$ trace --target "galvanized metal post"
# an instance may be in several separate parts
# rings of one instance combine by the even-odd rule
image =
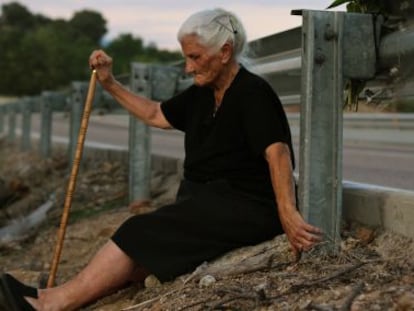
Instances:
[[[68,150],[70,162],[73,162],[76,148],[77,140],[81,124],[82,114],[84,109],[84,105],[86,98],[88,86],[87,82],[74,81],[76,82],[72,82],[72,91],[70,99],[71,110],[70,117],[70,125],[69,142],[69,146]]]
[[[4,123],[5,116],[5,106],[0,106],[0,134],[2,134],[4,132],[5,128],[5,121]]]
[[[65,101],[65,97],[60,93],[52,91],[44,91],[41,96],[40,111],[41,121],[39,149],[42,156],[47,158],[51,155],[52,145],[51,146],[52,138],[52,118],[54,109],[63,108]]]
[[[137,200],[144,201],[150,199],[150,189],[151,169],[150,132],[149,127],[132,115],[130,115],[129,124],[129,198],[130,202]],[[178,78],[182,70],[178,68],[169,66],[153,65],[138,63],[132,63],[131,88],[132,91],[147,98],[160,101],[170,98],[177,90],[178,82]]]
[[[344,86],[345,78],[361,78],[374,75],[375,69],[375,52],[372,16],[357,14],[349,14],[341,12],[309,11],[301,11],[303,17],[302,38],[302,76],[300,148],[299,189],[299,206],[306,220],[319,227],[324,231],[326,243],[322,250],[334,253],[339,248],[340,238],[340,228],[342,201],[342,113]]]
[[[5,119],[4,116],[6,115],[6,111],[5,106],[0,106],[0,134],[2,134],[3,133],[5,128],[4,119]]]
[[[8,136],[7,138],[8,142],[13,143],[15,142],[16,136],[16,110],[18,106],[18,103],[12,103],[14,104],[10,104],[7,106],[8,114]]]
[[[132,202],[138,200],[148,200],[150,196],[151,164],[150,145],[150,128],[130,113],[129,122],[129,201]],[[152,93],[151,84],[151,68],[149,64],[133,63],[131,66],[132,71],[131,80],[131,90],[136,93],[145,97],[150,98]]]
[[[185,88],[189,86],[188,79],[185,83],[182,78],[184,73],[182,69],[177,67],[169,66],[157,65],[153,65],[151,70],[152,72],[151,76],[152,86],[152,97],[154,100],[161,101],[166,100],[173,96],[177,92],[182,90],[181,86]],[[192,84],[192,78],[191,81]]]
[[[20,107],[22,118],[22,125],[21,150],[23,151],[27,151],[31,149],[31,120],[32,108],[31,106],[33,102],[32,98],[28,97],[25,97],[20,103]]]
[[[42,94],[42,100],[40,109],[41,119],[40,145],[40,154],[44,157],[49,157],[51,153],[52,128],[52,92],[48,91],[44,91]]]

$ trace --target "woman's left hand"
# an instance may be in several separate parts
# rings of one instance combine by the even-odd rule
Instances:
[[[314,226],[307,223],[297,209],[293,209],[288,212],[286,211],[279,214],[282,226],[291,245],[294,254],[297,259],[299,258],[302,251],[307,251],[313,247],[317,243],[322,242],[322,231],[318,228]]]

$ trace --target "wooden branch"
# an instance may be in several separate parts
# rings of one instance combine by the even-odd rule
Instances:
[[[265,253],[249,258],[237,263],[233,263],[222,265],[216,265],[208,266],[201,271],[195,275],[191,275],[191,279],[195,278],[199,279],[206,275],[213,275],[217,280],[222,279],[225,277],[251,273],[273,269],[277,267],[281,267],[292,264],[289,262],[284,262],[273,265],[274,254],[270,254]]]
[[[304,282],[300,284],[294,285],[293,284],[292,288],[302,288],[309,287],[322,283],[326,282],[343,275],[359,268],[367,263],[368,262],[361,262],[356,264],[335,272],[330,275],[313,280],[309,282]]]
[[[173,294],[181,290],[182,289],[174,289],[164,294],[139,303],[125,308],[121,309],[121,311],[125,311],[134,310],[138,308],[154,302],[168,296]]]
[[[202,304],[208,303],[211,300],[209,299],[203,299],[205,300],[198,301],[189,305],[187,305],[178,310],[179,311],[181,311],[189,309]]]
[[[192,286],[189,283],[194,280],[198,280],[205,275],[213,275],[218,279],[228,276],[243,274],[259,271],[292,264],[292,262],[286,262],[273,264],[273,254],[269,254],[269,249],[263,252],[257,253],[252,257],[248,257],[236,263],[217,265],[208,265],[204,263],[194,270],[187,278],[183,280],[183,284],[179,288],[166,293],[149,300],[127,308],[122,310],[132,310],[154,302],[162,298],[179,292],[188,286]],[[218,308],[228,303],[238,299],[262,301],[267,301],[276,300],[297,292],[303,289],[318,285],[334,279],[351,272],[363,266],[363,265],[385,261],[393,261],[401,257],[395,258],[379,259],[363,261],[353,265],[348,265],[341,269],[329,275],[312,280],[293,285],[284,292],[273,296],[261,296],[260,292],[252,293],[236,290],[220,289],[221,292],[225,292],[231,296],[218,301],[212,303],[210,299],[204,299],[182,307],[180,311],[189,309],[199,305],[209,303],[209,307]],[[353,290],[339,311],[349,310],[355,298],[359,295],[362,289],[359,284]],[[335,310],[327,306],[314,304],[310,304],[316,309],[321,310]]]
[[[317,285],[321,283],[324,283],[337,277],[341,276],[354,270],[368,263],[369,262],[360,262],[360,263],[345,268],[341,270],[335,272],[328,276],[319,278],[308,282],[304,282],[299,284],[293,285],[284,292],[275,296],[268,297],[268,299],[273,300],[280,299],[281,297],[289,295],[306,288],[311,287]]]
[[[345,303],[337,310],[340,311],[350,311],[353,303],[356,297],[359,296],[362,291],[364,287],[364,283],[361,281],[354,286],[350,294],[345,301]]]
[[[241,294],[237,295],[223,299],[222,300],[211,305],[210,303],[209,308],[210,310],[223,309],[225,304],[226,304],[235,300],[255,300],[257,299],[257,295],[256,295]]]

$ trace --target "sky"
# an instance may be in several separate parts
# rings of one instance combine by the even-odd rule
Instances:
[[[148,1],[138,0],[0,0],[0,4],[16,1],[25,6],[34,14],[41,14],[53,18],[59,18],[70,19],[76,11],[90,9],[101,13],[107,22],[108,32],[104,39],[110,40],[122,33],[130,33],[143,39],[145,43],[155,43],[158,48],[176,50],[180,48],[176,38],[177,31],[181,24],[188,16],[197,11],[219,7],[233,12],[240,18],[245,27],[249,41],[296,27],[301,25],[302,20],[301,16],[291,16],[292,9],[302,9],[323,10],[333,2],[333,0],[233,0],[222,1],[214,0],[152,0]],[[345,10],[341,6],[338,10]]]

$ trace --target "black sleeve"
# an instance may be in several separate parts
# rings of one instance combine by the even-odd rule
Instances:
[[[170,99],[165,101],[161,103],[161,109],[164,115],[167,120],[174,128],[185,132],[187,125],[188,105],[190,105],[193,100],[194,88],[190,86],[189,88],[180,93],[181,94],[176,95]]]
[[[282,142],[287,143],[290,147],[291,141],[290,132],[286,116],[281,103],[277,95],[264,81],[256,87],[249,89],[243,99],[242,116],[244,129],[248,143],[251,148],[256,155],[263,155],[266,148],[270,145],[276,142]]]

